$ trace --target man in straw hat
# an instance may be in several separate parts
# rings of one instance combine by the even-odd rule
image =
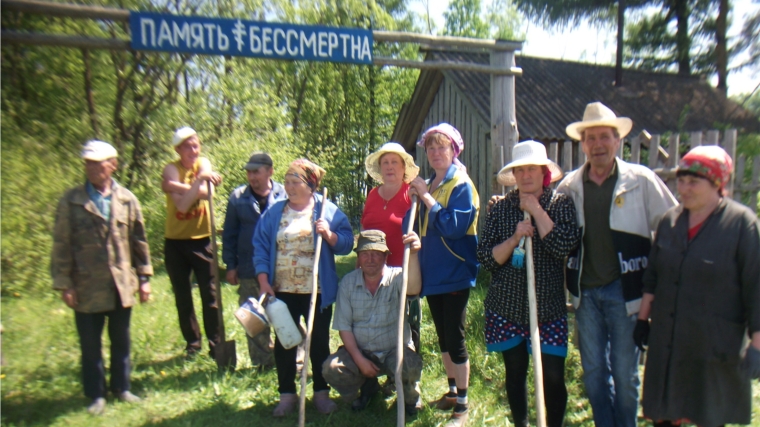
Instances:
[[[192,295],[191,273],[195,273],[201,297],[204,327],[210,347],[209,354],[213,359],[215,345],[219,342],[216,294],[212,281],[211,268],[210,237],[211,233],[209,211],[207,182],[217,185],[221,183],[222,177],[217,173],[213,172],[208,159],[200,157],[201,143],[196,131],[188,127],[182,127],[173,134],[172,147],[179,155],[179,159],[166,165],[163,171],[162,190],[166,193],[167,211],[165,230],[165,263],[175,297],[181,331],[186,342],[186,355],[191,356],[201,350],[201,334],[193,306]]]
[[[286,199],[287,195],[283,186],[272,180],[274,170],[272,156],[263,152],[257,152],[252,154],[243,167],[247,175],[248,183],[237,188],[230,194],[225,217],[223,233],[223,249],[222,256],[227,268],[226,279],[230,284],[239,285],[239,303],[241,304],[251,297],[258,298],[260,291],[253,264],[253,247],[252,240],[254,231],[259,219],[266,209],[277,201]],[[274,365],[273,352],[274,343],[268,326],[255,337],[246,336],[251,363],[255,366],[270,367]]]
[[[344,400],[352,402],[352,410],[363,410],[380,389],[377,377],[385,375],[393,379],[397,363],[397,338],[399,317],[405,314],[399,312],[402,282],[402,267],[387,267],[386,262],[389,253],[385,233],[378,230],[365,230],[360,233],[356,249],[359,268],[346,275],[340,282],[332,329],[338,330],[343,344],[338,350],[327,358],[323,364],[323,374],[328,383],[340,392]],[[411,416],[415,415],[421,407],[419,384],[422,367],[422,359],[411,347],[405,346],[402,375],[406,413]],[[410,244],[411,254],[409,261],[407,295],[418,295],[421,289],[421,277],[417,253],[421,247],[419,237],[413,232],[403,237],[403,244]],[[404,336],[407,343],[411,343],[409,323],[404,321]]]
[[[82,152],[86,176],[85,183],[67,191],[58,204],[54,228],[51,267],[54,289],[62,292],[62,298],[66,305],[74,310],[81,351],[82,379],[85,395],[93,401],[87,409],[91,414],[100,415],[105,409],[106,384],[101,337],[107,317],[110,342],[110,389],[117,399],[131,403],[139,402],[140,398],[130,392],[130,324],[131,309],[136,303],[135,293],[139,293],[139,302],[148,302],[151,291],[149,278],[153,273],[140,203],[130,191],[120,185],[111,177],[117,166],[117,151],[110,144],[100,141],[88,141]]]
[[[567,284],[575,308],[585,386],[593,411],[595,425],[600,426],[632,427],[636,425],[639,381],[637,365],[639,351],[632,339],[642,296],[642,279],[650,249],[652,236],[662,215],[677,202],[666,186],[654,172],[643,166],[628,163],[616,157],[622,140],[631,130],[632,122],[629,118],[616,116],[608,107],[599,102],[587,104],[582,121],[567,125],[566,132],[569,137],[580,142],[587,159],[584,165],[568,174],[556,190],[573,198],[582,235],[581,245],[568,258]]]

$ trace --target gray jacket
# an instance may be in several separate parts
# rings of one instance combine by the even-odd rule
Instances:
[[[688,212],[679,206],[668,211],[659,225],[644,279],[644,291],[654,295],[651,316],[652,321],[643,392],[643,408],[645,417],[653,419],[674,419],[686,417],[698,425],[749,424],[751,420],[751,381],[739,371],[740,354],[746,334],[760,331],[760,223],[752,210],[725,198],[711,215],[705,220],[694,238],[688,242]]]

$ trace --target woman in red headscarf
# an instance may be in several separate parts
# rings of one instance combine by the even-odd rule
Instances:
[[[649,342],[643,392],[643,413],[658,426],[669,426],[689,422],[704,426],[718,426],[729,423],[749,424],[751,420],[751,378],[760,378],[760,226],[755,212],[725,196],[725,189],[733,167],[730,156],[719,146],[701,146],[693,149],[682,158],[677,171],[677,189],[682,204],[669,210],[660,222],[644,278],[644,295],[633,339],[641,349]],[[751,339],[750,347],[744,348],[745,336]]]

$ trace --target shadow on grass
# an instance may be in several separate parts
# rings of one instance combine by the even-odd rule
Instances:
[[[277,402],[269,404],[257,400],[252,407],[241,409],[223,402],[218,402],[212,406],[199,410],[188,412],[173,418],[146,422],[143,426],[165,427],[212,426],[262,426],[273,427],[286,426],[290,427],[298,424],[298,410],[281,419],[270,416]],[[396,406],[392,399],[384,401],[380,398],[375,398],[366,410],[359,412],[352,412],[349,404],[339,402],[339,410],[329,415],[318,413],[311,403],[311,399],[307,399],[306,420],[306,426],[326,426],[369,427],[395,425],[396,417]],[[410,426],[435,426],[446,418],[435,417],[432,411],[423,411],[420,416],[408,419],[406,425]]]
[[[28,395],[21,394],[11,397],[4,397],[2,401],[2,425],[50,425],[58,418],[72,412],[81,411],[90,401],[82,396],[66,396],[59,399],[50,399],[46,398],[38,399],[30,399]]]

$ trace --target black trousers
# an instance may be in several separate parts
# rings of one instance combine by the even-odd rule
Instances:
[[[201,336],[198,322],[193,305],[192,294],[191,274],[195,273],[201,297],[204,328],[209,344],[212,357],[215,345],[219,342],[218,329],[218,308],[216,298],[216,290],[213,284],[211,272],[211,255],[208,250],[209,238],[202,239],[184,240],[166,239],[164,252],[166,269],[171,282],[178,314],[180,329],[187,344],[186,349],[190,351],[198,351],[201,347]]]
[[[527,341],[523,340],[519,345],[502,353],[505,365],[506,377],[506,389],[514,424],[518,427],[528,427],[528,420],[527,375],[530,356],[527,350]],[[541,353],[543,373],[544,399],[546,408],[546,421],[548,427],[562,427],[567,400],[567,392],[564,379],[564,357]]]
[[[463,290],[445,294],[433,295],[426,296],[438,338],[441,352],[448,352],[453,363],[457,365],[467,363],[469,356],[466,348],[465,339],[466,308],[469,299],[470,289],[468,288]]]
[[[332,305],[320,311],[321,295],[317,295],[316,307],[310,349],[310,358],[312,369],[313,391],[316,392],[330,389],[322,374],[322,365],[330,354],[330,326],[332,315]],[[296,393],[295,379],[297,372],[296,359],[298,346],[285,350],[278,337],[275,341],[274,353],[279,385],[278,390],[280,394],[291,393]],[[305,323],[308,318],[309,306],[311,294],[277,293],[276,297],[287,305],[294,322],[298,325],[302,315]]]
[[[123,308],[119,299],[117,309],[111,311],[99,313],[87,313],[75,312],[75,319],[77,330],[80,340],[82,375],[82,379],[85,395],[91,399],[106,397],[106,384],[104,364],[102,354],[102,334],[107,316],[108,320],[108,332],[111,344],[110,349],[110,389],[115,394],[130,390],[130,326],[131,308]]]

